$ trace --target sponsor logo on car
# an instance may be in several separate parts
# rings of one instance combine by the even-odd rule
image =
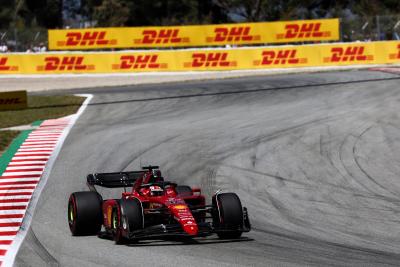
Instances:
[[[345,48],[341,47],[335,47],[331,48],[331,56],[329,57],[325,57],[324,60],[325,63],[334,62],[359,62],[370,61],[374,60],[374,56],[365,54],[365,47],[361,45],[356,45],[354,46],[349,46]]]
[[[260,40],[260,36],[258,35],[250,35],[251,27],[249,26],[227,27],[228,26],[225,27],[216,27],[214,30],[215,35],[211,37],[206,37],[206,42],[210,43],[215,42],[228,42],[237,41],[235,42],[242,41],[255,41]]]
[[[321,23],[305,22],[300,22],[298,23],[293,23],[285,25],[285,31],[286,32],[277,34],[277,39],[297,39],[308,38],[315,37],[313,38],[323,37],[327,37],[331,36],[331,32],[329,31],[321,31]]]
[[[188,62],[184,63],[184,67],[186,68],[190,68],[211,67],[233,67],[237,65],[237,61],[229,61],[228,58],[228,52],[206,52],[202,53],[193,53],[192,56],[192,62]]]
[[[163,205],[159,203],[153,202],[152,201],[149,205],[150,210],[151,209],[154,209],[161,208]]]
[[[175,208],[173,209],[182,210],[186,210],[187,208],[187,206],[185,205],[178,205],[180,204],[172,206]]]
[[[71,71],[76,70],[74,71],[89,70],[94,70],[95,66],[94,65],[90,65],[84,64],[84,61],[85,57],[83,56],[49,56],[44,58],[45,65],[38,66],[37,69],[39,71],[62,71],[66,70]]]
[[[257,66],[262,65],[276,65],[297,64],[302,64],[307,63],[307,58],[301,58],[297,57],[297,49],[282,49],[280,50],[271,50],[263,51],[262,54],[262,60],[256,60],[252,63]]]
[[[0,71],[18,71],[18,66],[14,66],[8,65],[8,58],[6,57],[0,57]]]
[[[86,31],[84,32],[67,32],[65,36],[66,40],[58,41],[57,44],[59,46],[71,46],[69,47],[78,46],[95,46],[116,45],[118,40],[114,39],[107,39],[106,36],[107,32],[105,31]]]
[[[159,56],[158,55],[146,54],[142,54],[138,55],[122,55],[120,58],[120,63],[118,64],[114,64],[112,65],[112,69],[117,70],[138,69],[164,69],[168,67],[168,63],[159,63],[158,60]]]
[[[134,39],[134,43],[137,44],[149,45],[154,44],[165,44],[172,43],[170,44],[183,43],[189,43],[190,39],[187,37],[181,37],[179,36],[180,30],[177,28],[173,29],[169,29],[153,30],[143,30],[142,32],[142,36],[144,36],[140,39]]]

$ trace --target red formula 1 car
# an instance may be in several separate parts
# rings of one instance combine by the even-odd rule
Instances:
[[[73,235],[94,235],[100,233],[102,226],[104,226],[102,233],[112,237],[116,243],[123,243],[130,240],[136,240],[143,238],[181,235],[190,237],[205,236],[215,233],[221,238],[239,238],[243,232],[250,232],[250,224],[246,207],[242,207],[240,199],[235,193],[225,193],[217,192],[212,198],[212,204],[206,205],[205,198],[201,193],[200,189],[165,181],[162,176],[157,166],[147,166],[141,171],[91,174],[87,176],[87,184],[90,191],[71,193],[68,204],[68,221],[70,229]],[[125,188],[121,198],[104,200],[94,187],[99,186],[110,188]],[[132,187],[131,193],[126,191],[126,187]]]

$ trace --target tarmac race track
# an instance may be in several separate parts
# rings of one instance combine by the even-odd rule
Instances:
[[[53,168],[47,185],[40,198],[29,233],[17,256],[15,266],[94,266],[202,266],[400,266],[400,76],[370,71],[341,72],[274,76],[176,84],[83,90],[95,95],[91,103],[70,133]],[[114,245],[113,241],[92,237],[71,237],[66,218],[67,200],[70,193],[86,189],[85,178],[87,173],[135,170],[148,163],[160,165],[169,180],[202,187],[208,198],[218,189],[237,192],[249,210],[254,230],[237,242],[221,241],[215,237],[199,238],[191,242],[148,240],[130,245]],[[105,197],[117,196],[118,194],[105,193]]]

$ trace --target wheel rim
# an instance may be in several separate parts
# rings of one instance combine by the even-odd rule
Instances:
[[[118,221],[117,214],[115,211],[113,214],[113,218],[112,223],[113,229],[117,229],[118,225]]]
[[[68,218],[70,223],[73,223],[75,218],[74,207],[73,202],[72,204],[72,200],[69,204],[68,209]]]

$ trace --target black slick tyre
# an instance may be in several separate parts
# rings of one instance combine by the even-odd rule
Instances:
[[[112,217],[112,227],[114,235],[114,240],[116,244],[123,244],[128,242],[130,238],[130,233],[136,230],[140,230],[144,228],[143,214],[143,210],[141,202],[137,199],[129,199],[125,200],[120,200],[116,206],[113,210]]]
[[[214,225],[221,231],[217,231],[218,238],[227,239],[231,239],[240,238],[242,234],[243,222],[243,209],[239,197],[234,193],[221,193],[216,195],[213,199],[214,213],[213,217]]]
[[[71,233],[75,236],[84,235],[94,235],[99,233],[101,229],[102,223],[102,203],[103,201],[101,196],[96,192],[86,191],[88,192],[76,192],[71,194],[68,203],[68,222]]]

